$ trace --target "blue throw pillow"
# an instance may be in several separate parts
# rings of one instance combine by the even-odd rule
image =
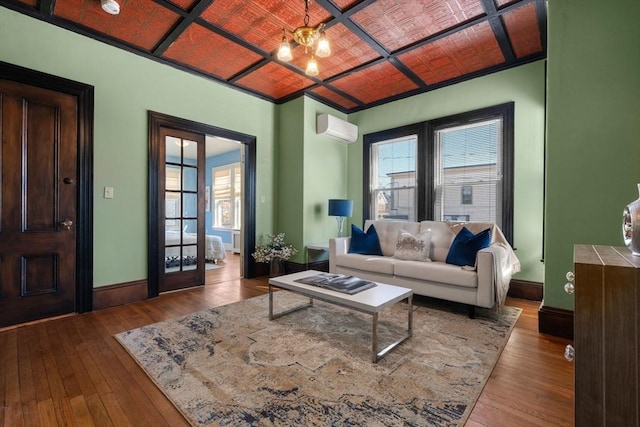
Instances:
[[[367,255],[382,255],[382,253],[377,232],[373,224],[368,228],[366,233],[364,232],[358,227],[352,224],[351,227],[351,241],[348,253],[351,253]]]
[[[491,241],[491,233],[490,229],[484,230],[475,235],[464,226],[457,235],[452,243],[446,259],[446,263],[461,266],[475,266],[476,256],[478,251],[489,246]]]

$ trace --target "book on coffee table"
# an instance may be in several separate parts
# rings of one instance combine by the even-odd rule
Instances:
[[[354,276],[338,274],[321,273],[315,275],[295,280],[297,282],[321,287],[348,294],[354,294],[376,286],[375,282],[369,281]]]

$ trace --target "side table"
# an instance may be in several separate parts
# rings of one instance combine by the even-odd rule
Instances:
[[[309,251],[328,252],[329,250],[329,244],[328,242],[326,243],[308,244],[306,247],[306,268],[308,271],[309,267]]]

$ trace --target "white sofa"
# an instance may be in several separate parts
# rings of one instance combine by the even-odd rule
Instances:
[[[410,288],[417,294],[467,304],[470,309],[470,317],[474,316],[476,306],[490,308],[504,301],[511,276],[519,270],[520,266],[516,256],[499,228],[494,223],[452,223],[431,221],[413,222],[385,220],[366,220],[364,231],[373,223],[378,235],[383,256],[353,254],[349,253],[350,237],[330,239],[329,256],[329,272],[334,273],[352,275],[365,279]],[[487,228],[491,228],[492,236],[490,247],[478,251],[475,268],[453,265],[445,263],[452,241],[463,225],[475,234]],[[427,229],[431,230],[429,256],[431,262],[405,260],[393,258],[399,232],[403,230],[415,235]]]

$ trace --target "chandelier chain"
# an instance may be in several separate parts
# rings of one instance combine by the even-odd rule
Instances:
[[[307,26],[308,26],[309,22],[308,5],[308,0],[305,0],[305,10],[304,25]]]

